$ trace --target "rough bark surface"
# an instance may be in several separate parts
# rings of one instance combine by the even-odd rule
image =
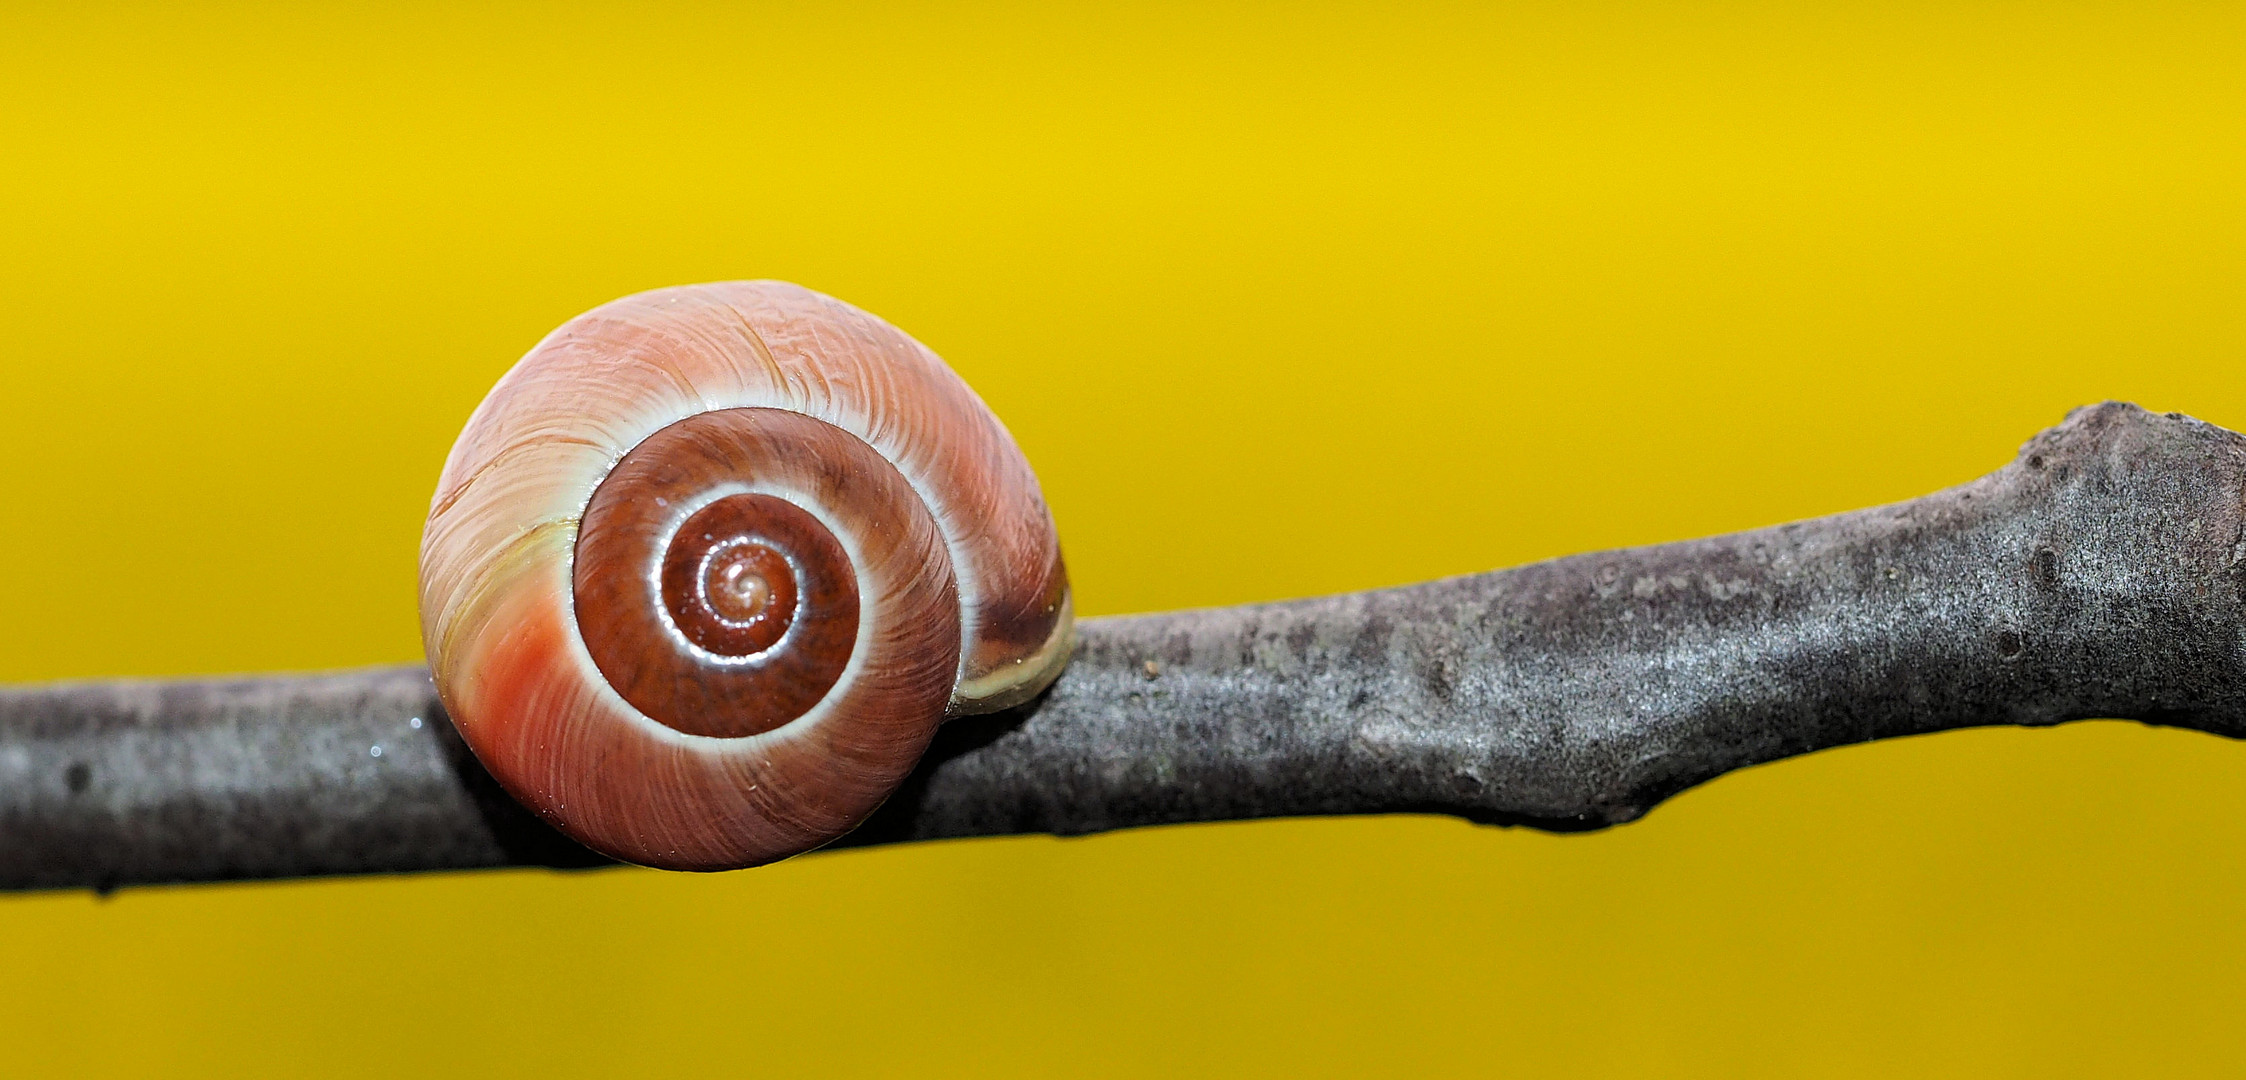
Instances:
[[[2110,403],[2078,410],[1989,477],[1904,503],[1716,538],[1583,555],[1416,586],[1291,602],[1085,621],[1073,664],[1051,692],[1020,710],[950,723],[907,786],[843,844],[1023,833],[1077,834],[1153,824],[1291,815],[1431,812],[1552,829],[1590,829],[1632,820],[1672,794],[1740,767],[1843,744],[1971,726],[2118,717],[2241,737],[2246,724],[2246,438],[2183,416]],[[454,736],[421,668],[392,668],[320,676],[63,685],[0,692],[0,887],[43,888],[521,865],[582,866],[601,862],[510,802]]]

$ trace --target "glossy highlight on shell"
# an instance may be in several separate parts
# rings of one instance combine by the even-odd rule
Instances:
[[[508,373],[472,417],[447,463],[423,538],[421,592],[424,635],[438,690],[470,747],[509,792],[583,843],[620,859],[676,869],[724,869],[771,861],[827,843],[858,824],[904,779],[946,715],[997,710],[1028,699],[1056,678],[1074,640],[1067,580],[1051,519],[1026,460],[992,413],[931,351],[873,316],[814,292],[779,282],[737,282],[656,290],[603,305],[554,331]]]

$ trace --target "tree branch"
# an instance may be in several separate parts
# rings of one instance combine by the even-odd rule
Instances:
[[[1585,555],[1410,587],[1276,604],[1087,620],[1070,670],[1047,696],[1014,712],[951,722],[905,788],[842,845],[1023,833],[1077,834],[1144,825],[1288,815],[1431,812],[1551,829],[1588,829],[1634,820],[1667,796],[1737,768],[1842,744],[1970,726],[2124,717],[2238,737],[2246,732],[2246,438],[2185,417],[2111,403],[2078,410],[1989,477],[1905,503],[1717,538]],[[0,692],[0,887],[31,888],[601,862],[513,804],[478,767],[445,720],[421,668],[393,668],[320,676],[65,685]]]

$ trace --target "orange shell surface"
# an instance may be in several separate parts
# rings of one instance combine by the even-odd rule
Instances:
[[[1003,709],[1041,691],[1065,664],[1073,635],[1066,577],[1050,516],[1026,460],[994,415],[936,355],[897,329],[849,305],[787,283],[760,281],[676,287],[626,297],[583,314],[550,334],[510,371],[475,412],[448,459],[424,534],[419,585],[424,637],[438,691],[478,759],[520,800],[587,845],[624,860],[674,868],[717,869],[768,862],[827,842],[861,821],[901,778],[943,714]],[[822,421],[870,446],[926,508],[876,537],[849,536],[852,508],[817,503],[878,485],[795,483],[784,492],[831,525],[855,558],[865,605],[858,650],[831,698],[778,729],[741,737],[690,735],[641,714],[603,680],[579,632],[571,579],[577,532],[590,498],[619,460],[653,434],[690,417],[725,409],[778,409]],[[895,685],[928,710],[913,738],[867,740],[856,701],[877,700]],[[957,652],[910,645],[909,631],[957,622]],[[875,746],[910,744],[909,758]]]

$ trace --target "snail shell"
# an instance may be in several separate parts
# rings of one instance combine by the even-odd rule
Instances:
[[[420,581],[422,627],[438,693],[481,762],[519,800],[586,845],[626,861],[677,869],[723,869],[769,862],[827,843],[857,825],[904,779],[945,716],[1006,708],[1042,691],[1066,662],[1073,635],[1067,579],[1050,515],[1026,460],[986,405],[926,347],[866,312],[794,285],[766,281],[676,287],[630,296],[589,311],[550,334],[510,371],[475,412],[448,459],[423,536]]]

